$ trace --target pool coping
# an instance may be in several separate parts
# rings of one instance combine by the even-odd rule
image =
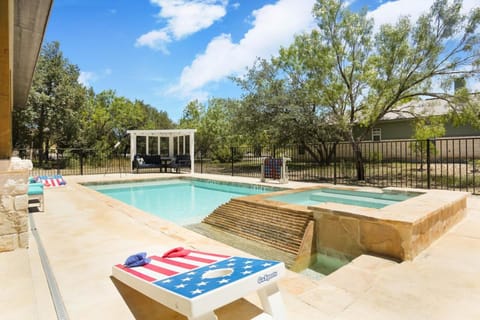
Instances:
[[[480,290],[479,272],[480,266],[480,196],[469,196],[468,216],[412,261],[397,264],[384,259],[363,255],[329,276],[314,282],[290,271],[280,285],[289,319],[400,319],[410,318],[425,319],[444,319],[450,316],[466,319],[476,319],[480,314],[477,307]],[[131,253],[136,247],[150,249],[160,246],[170,246],[179,243],[179,238],[157,237],[144,228],[127,220],[112,226],[110,221],[116,221],[116,209],[100,204],[93,207],[75,192],[73,178],[69,177],[67,188],[46,190],[47,203],[46,212],[35,213],[55,272],[59,277],[59,284],[66,297],[67,308],[72,319],[95,319],[100,318],[135,319],[126,303],[119,295],[108,278],[111,265]],[[0,277],[10,298],[1,303],[3,315],[10,319],[52,319],[56,314],[46,312],[50,296],[47,288],[41,289],[41,267],[35,257],[35,243],[31,240],[31,248],[1,253],[2,272]],[[202,240],[195,243],[186,235],[186,244],[238,254],[236,249],[212,241]],[[145,314],[162,314],[162,319],[176,319],[175,315],[167,314],[139,296],[137,300]],[[242,302],[231,304],[230,310],[240,312],[256,311]],[[219,319],[234,319],[233,315],[220,311]],[[259,303],[257,298],[248,296],[247,300],[255,305]],[[95,218],[105,215],[109,211],[110,220]],[[79,177],[78,182],[87,178]],[[183,229],[176,225],[175,230]]]
[[[362,254],[372,254],[393,259],[398,261],[411,260],[454,225],[464,217],[467,197],[470,193],[457,191],[429,190],[410,188],[376,188],[356,186],[323,185],[281,191],[275,194],[289,194],[317,189],[330,188],[355,191],[379,191],[384,190],[411,193],[420,193],[419,195],[378,209],[328,202],[305,206],[268,199],[273,193],[268,193],[243,197],[241,201],[250,202],[267,206],[311,214],[315,222],[314,243],[311,244],[311,254],[315,252],[349,261]]]

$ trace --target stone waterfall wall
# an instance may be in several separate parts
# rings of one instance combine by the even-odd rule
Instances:
[[[14,250],[18,248],[24,248],[28,247],[28,181],[29,171],[32,167],[31,160],[21,160],[17,158],[13,158],[10,160],[0,160],[0,252]]]

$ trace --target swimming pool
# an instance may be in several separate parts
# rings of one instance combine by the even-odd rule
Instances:
[[[266,198],[268,200],[272,200],[294,204],[305,205],[315,205],[324,202],[331,202],[358,206],[377,209],[409,199],[420,194],[421,193],[379,192],[374,192],[336,189],[330,188],[324,188],[320,189],[317,189],[274,196]]]
[[[160,180],[144,182],[98,185],[89,185],[88,187],[139,209],[150,213],[180,225],[185,225],[199,223],[206,216],[216,209],[217,207],[235,197],[271,192],[279,189],[253,185],[230,184],[207,180],[172,179],[168,180]]]

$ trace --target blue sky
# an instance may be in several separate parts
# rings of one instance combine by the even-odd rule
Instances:
[[[256,57],[267,58],[276,54],[281,46],[288,46],[295,35],[310,30],[315,25],[310,11],[316,0],[98,0],[55,0],[48,24],[44,41],[59,41],[64,55],[72,63],[78,65],[81,71],[80,82],[94,88],[95,92],[110,89],[115,90],[118,95],[141,100],[160,110],[166,111],[173,121],[178,121],[186,104],[195,98],[203,102],[210,97],[237,98],[241,93],[228,77],[234,75],[240,75],[252,64]],[[377,24],[393,22],[402,14],[416,18],[432,4],[434,0],[349,0],[349,5],[355,10],[366,6]],[[464,0],[465,10],[472,9],[476,0]]]

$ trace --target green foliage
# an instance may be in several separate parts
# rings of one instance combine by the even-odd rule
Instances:
[[[230,145],[237,145],[242,143],[242,138],[236,134],[233,125],[233,117],[238,106],[238,102],[228,99],[223,99],[215,98],[208,101],[208,106],[204,105],[197,101],[190,102],[185,108],[182,117],[179,122],[179,127],[186,129],[197,129],[195,137],[195,142],[196,150],[202,153],[203,157],[207,156],[222,162],[226,161],[230,161]]]
[[[418,140],[424,140],[444,136],[446,131],[444,125],[445,121],[443,117],[439,116],[433,116],[431,117],[417,118],[414,124],[414,134],[412,138]]]
[[[121,142],[123,152],[127,152],[129,142],[126,138],[126,131],[133,129],[170,129],[174,127],[174,123],[169,119],[166,112],[157,109],[139,100],[132,101],[124,97],[117,96],[113,90],[107,90],[96,94],[91,88],[87,89],[78,82],[79,68],[64,58],[58,42],[52,42],[44,45],[40,54],[27,104],[24,109],[15,108],[13,118],[14,122],[13,139],[15,148],[35,147],[47,150],[50,146],[60,148],[92,148],[98,151],[111,152],[113,147],[117,142]]]
[[[416,119],[415,123],[414,134],[412,138],[418,141],[411,143],[410,148],[412,149],[419,155],[422,162],[420,170],[423,170],[423,163],[426,159],[427,155],[427,148],[429,149],[431,157],[437,152],[436,147],[434,141],[429,140],[437,137],[441,137],[445,135],[445,129],[444,125],[445,119],[440,116],[432,116],[430,117],[425,117]]]
[[[472,103],[472,96],[461,91],[453,93],[447,90],[457,78],[467,79],[480,75],[479,34],[480,8],[476,8],[466,16],[460,13],[462,1],[436,0],[429,11],[414,23],[405,17],[394,23],[381,26],[378,31],[374,31],[374,21],[368,18],[366,10],[356,13],[351,12],[341,0],[317,0],[313,10],[318,27],[308,35],[299,35],[290,47],[280,50],[279,57],[271,62],[260,61],[248,72],[245,78],[235,80],[245,92],[242,106],[246,121],[245,127],[255,134],[260,130],[268,131],[271,137],[284,141],[301,142],[311,139],[316,143],[327,138],[340,136],[350,142],[357,161],[358,179],[364,180],[363,161],[359,143],[385,114],[394,110],[404,103],[415,98],[427,96],[443,100],[458,114],[464,113],[478,116],[478,104]],[[442,84],[440,91],[436,90],[438,82]],[[353,130],[360,125],[360,130]]]
[[[29,97],[24,110],[17,110],[14,114],[14,124],[15,128],[14,143],[15,147],[25,147],[29,145],[46,150],[52,144],[60,147],[64,147],[77,140],[79,129],[78,114],[83,104],[85,96],[85,89],[78,82],[79,70],[77,66],[70,63],[63,55],[58,42],[52,42],[43,46],[34,76]]]

